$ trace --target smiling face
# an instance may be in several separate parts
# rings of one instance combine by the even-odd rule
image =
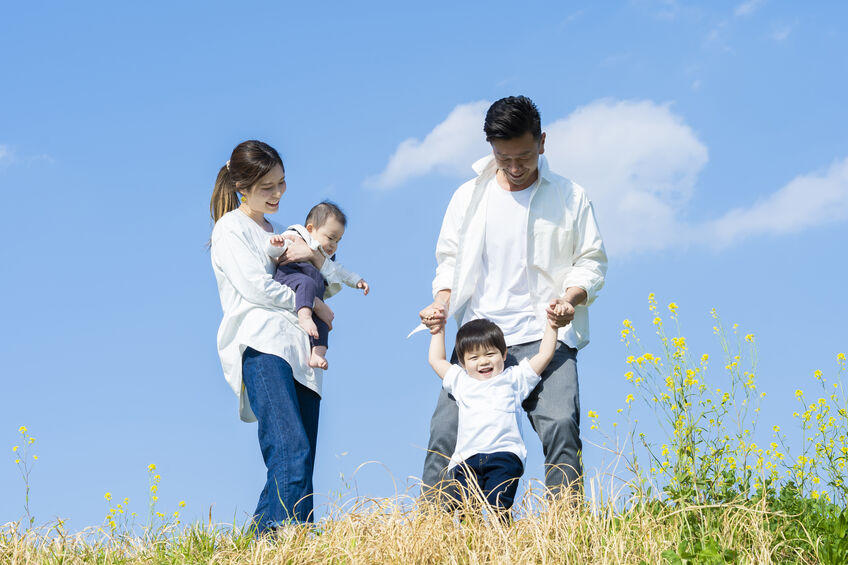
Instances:
[[[329,216],[320,227],[315,227],[312,223],[307,224],[306,228],[314,239],[319,243],[327,255],[331,256],[336,252],[339,243],[345,231],[345,225],[334,216]]]
[[[490,143],[492,147],[494,157],[500,173],[511,191],[523,190],[533,184],[538,177],[538,167],[539,155],[544,154],[545,133],[542,133],[540,139],[536,140],[530,131],[521,136],[509,139],[492,139]]]
[[[286,189],[285,172],[280,164],[276,164],[268,173],[263,176],[249,189],[242,193],[245,199],[242,205],[255,215],[268,214],[272,214],[278,211],[280,198],[285,193]]]
[[[487,380],[504,372],[505,354],[493,345],[484,345],[484,346],[472,349],[464,353],[463,366],[469,376],[478,380]]]

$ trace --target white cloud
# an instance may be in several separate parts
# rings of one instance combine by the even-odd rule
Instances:
[[[482,126],[486,111],[491,103],[486,100],[456,106],[446,118],[421,140],[410,138],[402,142],[392,156],[383,172],[367,179],[364,185],[377,188],[393,188],[412,178],[435,172],[468,176],[472,174],[471,163],[489,151],[482,132]]]
[[[760,235],[778,235],[796,233],[806,229],[848,219],[848,158],[833,163],[827,171],[798,176],[780,189],[748,208],[740,208],[728,211],[724,216],[703,226],[697,230],[706,243],[720,247],[724,247],[748,237]]]
[[[786,26],[782,26],[773,30],[771,34],[771,38],[776,41],[780,42],[786,40],[791,33],[792,27],[787,25]]]
[[[734,11],[734,15],[738,17],[743,16],[747,16],[753,13],[762,6],[765,2],[765,0],[748,0],[736,6]]]
[[[547,137],[545,154],[553,169],[585,187],[594,204],[606,245],[611,255],[620,256],[693,244],[722,248],[748,237],[794,233],[826,223],[848,220],[848,158],[837,162],[825,172],[799,176],[780,189],[749,207],[731,210],[717,219],[694,223],[687,221],[686,216],[701,171],[708,161],[708,150],[685,120],[673,111],[671,105],[645,101],[597,100],[544,127]],[[403,142],[392,157],[385,171],[369,180],[374,186],[395,187],[411,179],[434,172],[468,178],[472,161],[490,151],[481,132],[487,101],[457,106],[422,142],[414,139]]]
[[[13,150],[8,146],[4,145],[0,145],[0,167],[8,165],[15,161]]]
[[[585,187],[594,203],[608,250],[614,254],[661,249],[680,239],[679,235],[684,229],[678,219],[692,195],[698,174],[708,160],[708,151],[688,125],[667,106],[647,101],[623,101],[601,100],[575,110],[572,114],[547,126],[546,154],[553,170],[561,172]]]

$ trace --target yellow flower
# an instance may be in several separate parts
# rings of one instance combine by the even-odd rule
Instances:
[[[152,493],[156,493],[158,489],[157,485],[151,485],[150,488],[150,492]]]
[[[632,329],[632,323],[629,319],[626,319],[623,321],[623,325],[625,328]]]
[[[27,433],[27,429],[25,426],[21,426],[18,431],[22,434],[26,434]]]
[[[156,465],[152,463],[149,465],[148,466],[148,471],[151,472],[155,471],[156,467]]]
[[[660,325],[662,321],[660,317],[658,316],[654,318],[652,323],[655,325]]]
[[[112,497],[112,496],[110,492],[106,492],[104,496],[104,498],[108,501],[110,501]]]
[[[744,339],[745,339],[746,342],[753,342],[754,340],[754,335],[752,334],[747,334]]]
[[[803,394],[802,390],[800,389],[796,389],[795,394],[796,398],[801,398]]]
[[[632,394],[628,394],[626,398],[625,397],[625,402],[629,404],[629,403],[633,401],[634,398]]]
[[[13,452],[17,452],[19,448],[19,446],[14,446],[12,449]]]
[[[35,442],[35,438],[33,437],[29,437],[28,443],[31,444],[33,444]]]
[[[33,455],[33,460],[38,460],[38,456],[37,455]]]
[[[186,503],[184,500],[179,502],[178,506],[181,508],[185,507]]]
[[[635,356],[631,355],[627,357],[626,361],[628,364],[632,364],[635,360]]]
[[[780,427],[778,425],[774,425],[776,426],[773,426],[773,431],[776,433],[780,432]]]
[[[840,361],[845,361],[846,359],[846,354],[844,353],[838,353],[837,356],[837,360]]]
[[[676,303],[672,302],[668,305],[669,312],[676,313],[678,309],[678,305]]]
[[[593,410],[589,410],[588,413],[588,417],[593,418],[598,418],[598,414],[594,411]]]
[[[20,464],[21,460],[19,459],[15,459],[15,463],[18,464]]]

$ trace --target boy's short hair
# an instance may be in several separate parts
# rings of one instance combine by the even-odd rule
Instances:
[[[496,324],[487,319],[478,319],[467,322],[459,329],[456,336],[455,344],[455,348],[458,360],[463,364],[465,354],[471,351],[492,346],[496,348],[505,356],[507,348],[503,332]]]
[[[313,207],[309,212],[303,225],[311,224],[316,228],[321,227],[330,217],[334,217],[344,226],[346,226],[346,216],[336,204],[330,201],[325,200]]]

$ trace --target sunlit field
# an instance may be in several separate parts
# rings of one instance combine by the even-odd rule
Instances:
[[[777,422],[760,422],[760,410],[770,400],[758,387],[756,335],[725,324],[713,310],[713,331],[723,354],[712,357],[696,350],[684,337],[676,303],[660,306],[652,294],[648,297],[653,326],[641,329],[625,319],[621,329],[622,353],[628,367],[621,380],[629,389],[619,411],[606,415],[588,409],[583,441],[607,452],[611,465],[585,478],[582,496],[572,493],[552,497],[535,481],[526,485],[524,497],[515,504],[512,521],[499,520],[484,509],[478,496],[448,505],[447,497],[424,501],[415,492],[384,499],[340,494],[321,520],[310,526],[290,525],[258,539],[248,524],[183,523],[180,518],[184,503],[161,509],[157,493],[162,479],[153,463],[148,468],[148,500],[138,503],[104,492],[104,521],[79,532],[68,532],[61,521],[41,525],[29,514],[30,472],[38,464],[35,432],[22,425],[18,444],[11,447],[12,462],[20,469],[21,483],[3,489],[20,497],[24,512],[18,521],[3,525],[0,534],[0,561],[7,563],[657,563],[848,563],[848,488],[845,483],[848,454],[848,397],[845,390],[846,356],[839,352],[827,370],[810,367],[810,375],[796,391],[797,409]],[[754,438],[771,438],[760,446]]]

